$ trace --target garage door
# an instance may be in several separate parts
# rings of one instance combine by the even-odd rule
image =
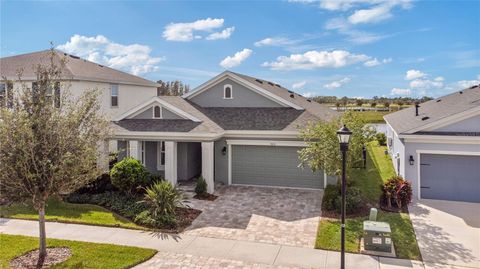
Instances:
[[[421,190],[421,198],[434,199],[471,202],[480,202],[480,156],[445,155],[435,154],[421,154],[421,166],[420,170]]]
[[[297,147],[275,146],[263,146],[241,145],[234,145],[232,148],[232,184],[260,185],[269,186],[295,187],[300,188],[323,188],[324,184],[323,172],[318,172],[314,173],[308,168],[303,169],[298,167],[299,162],[297,150],[301,149]]]

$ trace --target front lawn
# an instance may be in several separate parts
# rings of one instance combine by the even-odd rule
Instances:
[[[395,175],[394,169],[389,156],[384,154],[386,147],[379,146],[377,142],[372,142],[367,147],[367,169],[355,169],[353,172],[353,185],[360,189],[365,203],[370,207],[378,207],[379,201],[382,194],[381,185],[391,177]],[[398,259],[400,258],[420,260],[421,258],[412,224],[410,219],[408,213],[396,213],[379,210],[378,217],[378,221],[388,222],[392,230],[392,237]],[[315,247],[321,249],[335,250],[340,251],[340,221],[337,219],[322,218],[319,224]],[[363,217],[347,218],[346,223],[346,251],[356,253],[360,251],[360,240],[363,230],[363,221],[368,219],[368,216]]]
[[[130,268],[149,259],[156,254],[156,250],[133,247],[121,246],[106,244],[88,243],[84,242],[61,240],[51,239],[47,239],[47,243],[48,247],[69,247],[72,252],[72,256],[66,261],[50,268],[112,268]],[[38,238],[14,235],[0,234],[0,268],[10,268],[9,264],[11,260],[32,250],[38,248]]]
[[[99,206],[88,204],[74,204],[68,203],[55,199],[50,199],[46,207],[46,220],[49,221],[85,224],[105,226],[139,229],[144,229],[131,221],[104,208]],[[0,206],[0,216],[6,218],[11,218],[31,220],[38,220],[38,212],[34,210],[31,205],[21,204],[13,204],[8,206]]]
[[[399,258],[419,260],[421,259],[419,250],[417,244],[415,234],[408,213],[396,213],[380,211],[379,212],[377,220],[389,223],[391,227],[393,240],[397,256]],[[315,247],[317,248],[340,251],[340,220],[324,219],[320,223]],[[360,250],[360,238],[362,237],[363,227],[363,221],[369,218],[367,217],[358,217],[360,218],[346,219],[346,252],[358,253]]]

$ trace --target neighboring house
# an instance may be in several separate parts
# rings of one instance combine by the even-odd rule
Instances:
[[[110,120],[141,103],[157,95],[157,83],[120,71],[98,64],[55,50],[53,59],[58,67],[62,66],[60,61],[64,58],[66,62],[62,69],[62,82],[56,87],[52,91],[53,100],[61,100],[57,97],[62,94],[67,90],[71,96],[79,96],[87,89],[98,89],[101,94],[101,110]],[[34,66],[40,64],[49,64],[51,54],[51,50],[47,50],[2,58],[0,58],[0,105],[8,105],[8,101],[12,93],[17,91],[22,87],[18,80],[18,72],[22,69],[21,76],[22,81],[31,87],[36,78],[35,70]],[[13,83],[6,82],[11,80]]]
[[[392,157],[393,164],[398,174],[412,182],[415,198],[435,199],[474,202],[480,202],[480,84],[421,104],[416,107],[412,107],[384,116],[387,123],[387,134],[389,151]]]
[[[330,119],[336,115],[335,111],[271,82],[231,72],[225,71],[183,96],[163,96],[155,97],[114,118],[115,133],[120,159],[126,156],[132,156],[142,161],[150,172],[160,174],[175,185],[179,180],[186,180],[201,175],[207,180],[209,192],[213,192],[214,183],[273,186],[323,189],[327,182],[326,176],[320,171],[314,173],[308,168],[299,168],[298,150],[306,145],[299,137],[299,130],[311,122]]]

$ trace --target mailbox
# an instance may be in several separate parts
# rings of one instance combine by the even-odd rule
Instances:
[[[391,253],[392,251],[392,246],[391,231],[390,226],[387,222],[367,221],[363,221],[364,239],[364,250],[377,251]]]

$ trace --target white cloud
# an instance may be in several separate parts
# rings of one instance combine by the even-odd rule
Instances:
[[[425,77],[426,75],[426,74],[418,70],[411,69],[406,72],[405,80],[411,80]]]
[[[409,95],[411,94],[411,90],[410,89],[394,88],[391,91],[391,95]]]
[[[217,32],[213,33],[206,37],[207,40],[213,40],[224,39],[228,39],[233,33],[235,29],[235,27],[229,27],[220,32]]]
[[[439,82],[444,81],[444,78],[440,76],[438,77],[437,77],[433,80]]]
[[[377,66],[383,64],[390,63],[392,60],[392,58],[387,58],[380,61],[376,58],[373,59],[365,62],[364,65],[368,67],[372,67]]]
[[[347,83],[351,81],[351,79],[347,77],[344,78],[324,85],[323,86],[324,88],[331,89],[335,89],[341,87]]]
[[[317,96],[317,94],[313,92],[303,92],[305,93],[301,93],[301,95],[307,98],[311,98]]]
[[[257,47],[268,46],[289,46],[298,43],[298,41],[289,39],[284,37],[270,37],[263,39],[254,43],[254,44]]]
[[[325,25],[325,29],[330,30],[334,30],[341,34],[347,36],[348,41],[358,44],[366,44],[374,42],[388,37],[388,35],[384,35],[353,29],[352,25],[348,21],[343,18],[335,18],[327,21]]]
[[[58,49],[68,53],[73,54],[91,61],[114,68],[123,70],[137,75],[158,70],[157,64],[165,58],[159,57],[153,57],[150,55],[151,51],[150,47],[145,45],[135,44],[125,45],[113,42],[102,35],[98,35],[93,37],[82,36],[77,34],[71,37],[69,41],[64,44],[57,46]]]
[[[442,88],[444,85],[442,81],[438,81],[426,79],[415,79],[410,82],[410,88],[415,89],[422,89],[424,90],[434,88]]]
[[[302,81],[295,83],[292,85],[292,89],[299,89],[303,88],[306,84],[306,81]]]
[[[166,26],[163,33],[164,38],[169,41],[179,41],[186,42],[191,41],[194,39],[201,39],[204,37],[196,33],[197,31],[209,32],[222,27],[224,23],[224,19],[214,18],[216,19],[208,18],[207,19],[203,19],[192,22],[184,23],[171,23]],[[234,27],[230,27],[223,30],[223,31],[210,34],[206,39],[210,40],[223,39],[229,38],[234,31]]]
[[[465,80],[457,81],[455,84],[457,90],[465,89],[476,85],[480,85],[480,74],[479,76],[478,74],[477,79],[471,80]]]
[[[234,56],[229,56],[222,60],[220,63],[221,66],[226,69],[231,68],[237,66],[243,62],[245,60],[252,54],[252,50],[246,48],[241,51],[235,53]]]
[[[365,9],[357,10],[350,16],[348,17],[348,21],[353,24],[368,23],[374,23],[382,21],[390,18],[393,16],[390,12],[393,6],[392,4],[388,3],[386,4],[381,4],[369,9]]]
[[[273,62],[266,62],[262,64],[262,66],[269,67],[273,70],[294,70],[303,69],[305,70],[319,68],[337,68],[361,62],[365,62],[371,60],[371,57],[363,54],[354,54],[344,50],[320,51],[313,50],[303,53],[305,54],[292,54],[289,56],[280,56]]]

